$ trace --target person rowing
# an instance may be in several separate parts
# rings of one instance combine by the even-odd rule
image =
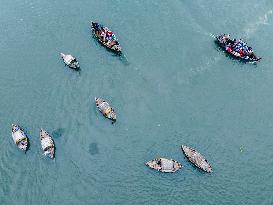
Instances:
[[[256,60],[262,59],[260,58],[258,59],[256,55],[254,53],[251,46],[250,48],[249,46],[248,50],[248,54],[249,58]]]

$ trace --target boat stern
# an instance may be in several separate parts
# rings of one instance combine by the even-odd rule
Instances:
[[[18,148],[24,151],[26,151],[28,146],[28,144],[26,141],[25,144],[20,143],[18,146]]]
[[[80,69],[80,66],[78,62],[77,61],[73,63],[69,66],[72,68],[76,70]]]
[[[111,48],[120,55],[121,55],[122,51],[122,47],[118,44],[115,45]]]
[[[116,114],[113,110],[110,114],[109,119],[110,119],[114,122],[116,122],[117,116],[116,118]]]

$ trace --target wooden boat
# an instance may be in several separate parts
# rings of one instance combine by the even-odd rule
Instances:
[[[103,25],[96,22],[91,22],[91,27],[93,34],[102,45],[114,52],[120,55],[121,55],[122,51],[122,49],[114,33],[106,27],[103,26]]]
[[[24,151],[26,151],[28,147],[28,139],[22,128],[18,125],[14,124],[13,123],[11,128],[12,136],[14,142],[17,146],[20,149]]]
[[[159,158],[147,162],[146,165],[147,166],[158,171],[166,173],[172,173],[177,171],[182,168],[182,165],[178,162],[172,159],[160,158]]]
[[[191,163],[192,163],[197,167],[209,173],[213,172],[212,171],[212,168],[208,161],[198,152],[194,149],[186,146],[184,145],[182,145],[181,148],[184,153]]]
[[[65,55],[64,53],[60,53],[61,56],[65,64],[66,65],[70,67],[71,68],[76,70],[80,68],[78,61],[77,62],[76,58],[69,54]]]
[[[41,146],[45,156],[47,156],[52,159],[54,158],[55,151],[55,147],[54,142],[52,138],[48,133],[48,132],[42,129],[40,131],[40,136]]]
[[[114,110],[109,104],[109,103],[104,100],[101,98],[96,98],[95,96],[95,99],[96,105],[100,112],[107,118],[113,121],[114,123],[116,120],[116,114]]]
[[[221,35],[216,36],[216,42],[228,53],[234,57],[245,61],[254,62],[261,60],[261,58],[256,57],[256,56],[252,50],[252,48],[246,45],[246,43],[241,40],[237,41],[236,39],[232,40],[231,40],[229,35],[223,34],[219,34]],[[241,54],[239,50],[243,51],[241,52]]]

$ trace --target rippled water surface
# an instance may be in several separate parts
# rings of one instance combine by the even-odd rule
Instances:
[[[273,2],[268,0],[220,1],[191,1],[99,0],[57,0],[0,0],[0,60],[1,64],[0,87],[0,155],[0,204],[14,205],[31,204],[206,204],[273,204],[273,93],[272,47],[273,39]],[[231,33],[233,37],[245,39],[263,59],[256,65],[240,62],[229,57],[215,45],[213,36],[222,32]],[[113,30],[123,46],[125,57],[121,58],[106,50],[91,37],[89,25],[91,20],[97,20]],[[214,174],[206,174],[193,167],[185,158],[180,149],[181,144],[192,146],[205,155],[214,168]],[[164,174],[148,169],[143,163],[157,157],[174,158],[183,164],[182,170],[173,174]],[[13,143],[10,131],[11,123],[17,123],[25,129],[30,139],[30,148],[26,154],[19,151]],[[40,150],[39,128],[43,128],[53,135],[57,149],[55,160],[46,159]],[[106,98],[117,111],[118,121],[113,125],[95,109],[94,96]],[[76,72],[65,67],[59,56],[59,52],[70,53],[76,56],[80,62],[82,72]]]

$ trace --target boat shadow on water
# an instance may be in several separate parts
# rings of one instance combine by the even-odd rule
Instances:
[[[65,129],[63,128],[59,128],[57,129],[52,131],[52,135],[54,139],[57,139],[61,137],[65,131]]]
[[[88,150],[90,155],[94,155],[99,154],[99,150],[98,145],[96,142],[92,142],[94,143],[89,144],[89,149]]]
[[[52,131],[51,136],[52,134],[52,139],[54,143],[54,151],[55,149],[54,153],[54,157],[53,161],[57,160],[56,159],[56,154],[58,149],[56,145],[56,140],[61,137],[62,137],[64,132],[65,132],[65,129],[63,128],[59,128],[57,129]]]

